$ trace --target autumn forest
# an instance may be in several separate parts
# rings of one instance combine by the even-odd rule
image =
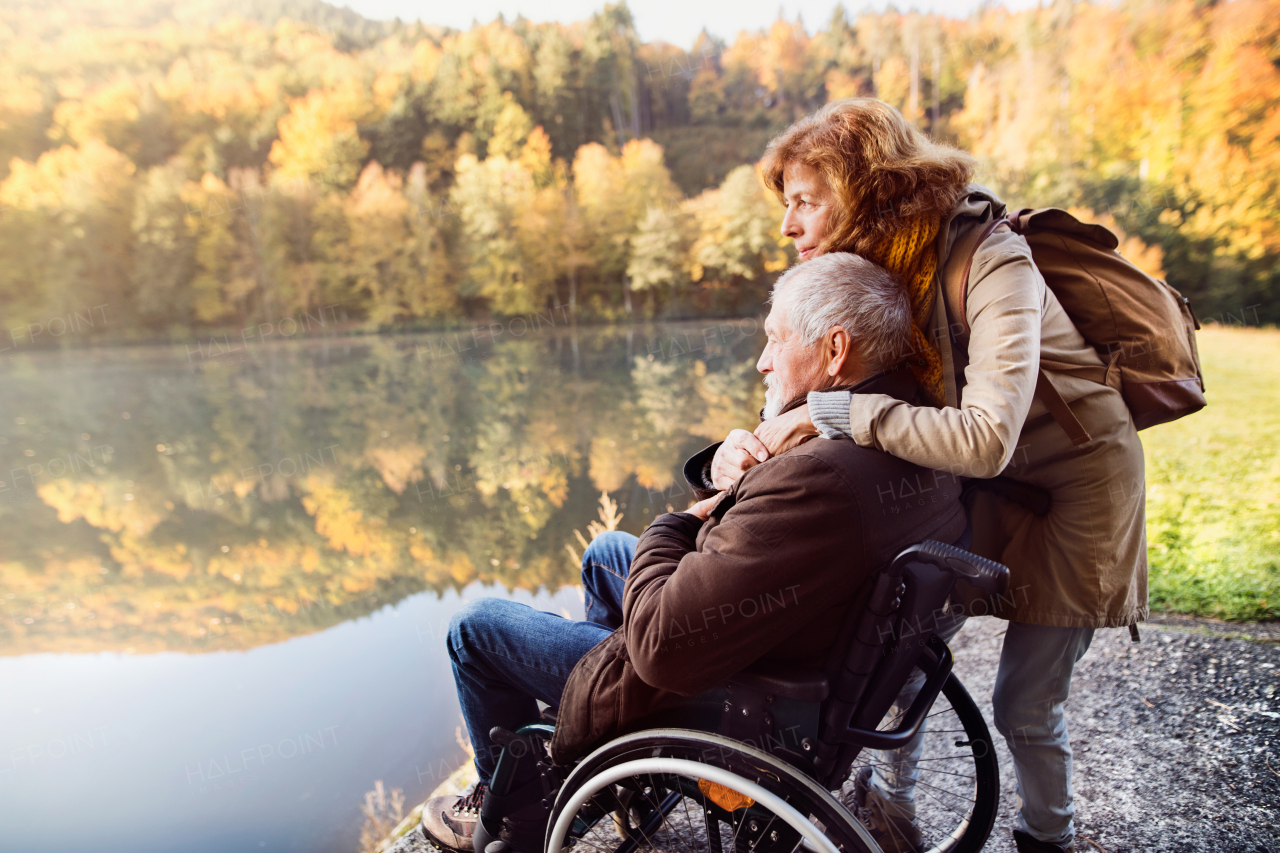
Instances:
[[[825,22],[784,21],[725,39],[705,33],[690,50],[638,40],[626,5],[606,5],[587,21],[542,24],[500,19],[460,32],[418,23],[376,23],[320,3],[130,3],[60,0],[50,3],[5,2],[0,37],[6,70],[0,79],[0,304],[8,349],[98,339],[190,340],[206,331],[280,327],[281,320],[329,311],[343,329],[433,328],[558,309],[593,322],[752,313],[794,252],[778,235],[781,207],[760,185],[753,168],[770,136],[830,99],[855,95],[883,97],[933,136],[973,151],[983,163],[980,178],[1016,206],[1071,206],[1124,233],[1124,252],[1190,295],[1202,317],[1272,323],[1280,317],[1280,217],[1273,202],[1280,179],[1280,9],[1274,1],[1072,3],[1012,14],[993,7],[964,20],[915,13],[837,14]]]

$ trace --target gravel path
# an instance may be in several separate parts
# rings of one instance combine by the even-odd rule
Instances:
[[[1280,653],[1275,626],[1237,627],[1183,618],[1142,625],[1142,643],[1131,644],[1126,630],[1098,631],[1088,654],[1078,665],[1068,706],[1068,726],[1074,748],[1078,836],[1083,850],[1179,853],[1204,850],[1219,853],[1280,853]],[[1005,625],[996,619],[972,620],[953,641],[956,669],[991,723],[990,696]],[[1015,800],[1013,767],[1001,741],[1002,809],[986,852],[1010,853]],[[1257,637],[1244,640],[1223,633]]]
[[[1280,853],[1280,625],[1234,626],[1182,618],[1166,618],[1142,626],[1142,643],[1132,644],[1125,629],[1100,631],[1076,672],[1067,714],[1075,752],[1078,849],[1118,853]],[[1005,625],[996,619],[975,619],[952,642],[957,671],[991,723],[990,696]],[[1001,760],[1002,809],[985,852],[1012,853],[1012,817],[1015,812],[1014,771],[1002,741],[997,737]],[[430,849],[413,832],[394,846],[395,853],[421,853]]]

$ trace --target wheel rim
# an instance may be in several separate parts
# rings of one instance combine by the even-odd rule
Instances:
[[[562,850],[566,842],[581,845],[578,853],[630,853],[637,847],[674,853],[793,853],[817,848],[775,812],[758,802],[729,814],[716,801],[725,802],[725,792],[709,800],[710,791],[698,788],[697,778],[710,783],[708,768],[724,769],[736,777],[731,789],[743,788],[737,780],[753,782],[789,804],[834,845],[847,853],[879,850],[864,826],[822,785],[787,762],[740,741],[716,734],[682,729],[651,729],[617,738],[581,760],[559,790],[545,838],[544,851]],[[680,789],[663,818],[678,825],[675,839],[664,837],[660,831],[639,838],[639,844],[627,845],[613,830],[615,822],[606,816],[621,803],[608,783],[592,783],[602,773],[629,761],[660,758],[686,760],[688,775],[647,774],[641,778],[632,773],[632,787],[642,787],[650,809],[670,791]],[[552,832],[561,819],[568,821],[581,810],[583,819],[552,845]],[[569,808],[569,798],[586,786],[602,792],[597,800],[574,798],[587,805]],[[655,824],[668,831],[671,827],[658,819]]]
[[[676,776],[695,781],[706,780],[745,795],[768,810],[798,834],[816,853],[841,853],[838,849],[808,818],[778,796],[759,785],[718,767],[688,760],[671,758],[645,758],[626,762],[601,772],[573,793],[558,816],[548,843],[548,853],[558,853],[563,849],[566,836],[581,808],[604,789],[629,778],[659,775]],[[676,844],[677,848],[689,848],[688,844]],[[664,815],[662,820],[665,825],[671,826]],[[670,796],[677,796],[679,792],[671,792]],[[764,832],[771,831],[766,825]],[[690,798],[681,796],[682,801]]]

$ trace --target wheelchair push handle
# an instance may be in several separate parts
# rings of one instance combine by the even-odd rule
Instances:
[[[918,546],[919,553],[932,558],[932,562],[940,568],[948,569],[956,578],[962,578],[987,595],[994,596],[1003,594],[1007,589],[1009,581],[1009,571],[1006,566],[951,545],[927,539]]]

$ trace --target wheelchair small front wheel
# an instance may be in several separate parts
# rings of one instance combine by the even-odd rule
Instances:
[[[861,824],[830,793],[789,763],[735,740],[708,733],[677,729],[655,729],[616,739],[583,760],[560,788],[548,825],[545,853],[560,853],[571,846],[587,853],[659,853],[796,853],[803,848],[816,853],[878,853],[879,849]]]

